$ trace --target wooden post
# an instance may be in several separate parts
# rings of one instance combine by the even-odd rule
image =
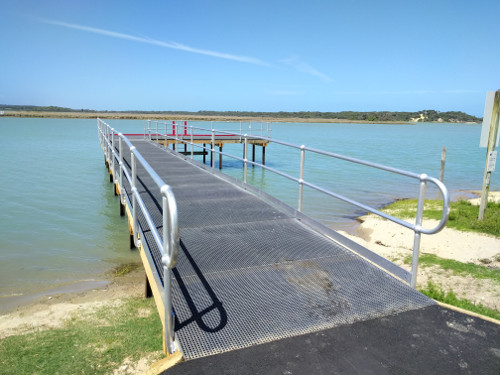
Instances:
[[[266,148],[265,143],[262,147],[262,164],[265,165],[265,150]]]
[[[256,147],[254,142],[252,145],[252,161],[255,162],[255,149]]]
[[[441,157],[441,164],[440,181],[443,182],[444,180],[444,171],[445,167],[446,153],[446,147],[443,147]]]
[[[500,89],[495,92],[492,111],[490,125],[487,148],[485,167],[483,181],[479,211],[478,220],[483,220],[486,209],[487,204],[490,181],[491,177],[492,169],[490,165],[490,155],[492,155],[494,151],[498,132],[499,113],[500,107]]]
[[[203,164],[206,164],[206,148],[205,150],[206,145],[207,144],[203,143]]]
[[[219,147],[220,154],[219,152],[219,170],[223,169],[222,168],[222,152],[223,148],[221,144]]]
[[[145,276],[145,298],[151,298],[153,295],[151,287],[146,273]]]

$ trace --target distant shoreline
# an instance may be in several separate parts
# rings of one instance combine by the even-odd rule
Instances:
[[[226,121],[237,122],[256,122],[307,123],[336,123],[369,124],[414,125],[420,123],[411,121],[377,121],[359,120],[337,119],[313,118],[285,118],[250,116],[221,116],[199,115],[184,115],[144,113],[108,112],[56,112],[34,111],[5,111],[4,115],[0,116],[0,118],[4,117],[31,118],[53,118],[76,119],[93,119],[97,118],[106,119],[139,120],[168,120],[191,121],[217,121],[222,122]],[[459,124],[479,124],[474,122],[453,122]],[[431,123],[442,123],[436,121]]]

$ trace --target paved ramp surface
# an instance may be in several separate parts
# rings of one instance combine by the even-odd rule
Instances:
[[[216,172],[208,171],[178,155],[146,140],[132,139],[133,144],[155,170],[173,190],[178,204],[181,246],[178,262],[174,270],[173,299],[176,321],[176,332],[185,358],[189,360],[253,346],[299,335],[314,333],[357,322],[392,316],[399,313],[423,308],[435,304],[432,300],[417,292],[350,250],[306,225],[292,213],[224,179]],[[161,227],[161,201],[159,192],[150,178],[138,167],[139,190],[155,221]],[[161,270],[161,256],[150,237],[145,220],[139,214],[139,219],[157,266]]]
[[[234,351],[181,363],[163,373],[165,375],[222,375],[226,374],[239,375],[315,375],[338,374],[416,375],[433,374],[454,375],[458,374],[483,375],[500,375],[500,326],[495,324],[435,305],[422,308],[337,327]]]

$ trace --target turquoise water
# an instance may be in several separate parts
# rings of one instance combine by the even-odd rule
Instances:
[[[18,119],[0,118],[0,129],[1,169],[0,192],[2,207],[0,214],[1,229],[0,244],[0,310],[9,308],[18,301],[22,301],[40,292],[57,292],[71,286],[75,289],[95,286],[104,280],[103,273],[119,263],[137,260],[137,254],[129,250],[127,221],[119,216],[119,207],[111,188],[98,141],[95,120],[37,119]]]
[[[129,250],[127,220],[119,215],[118,198],[114,197],[98,140],[95,120],[57,119],[22,119],[0,118],[1,179],[0,192],[2,207],[0,211],[1,232],[0,241],[0,311],[10,309],[34,296],[101,285],[105,280],[104,273],[120,263],[140,260],[137,252]],[[316,124],[280,123],[272,126],[272,138],[343,154],[416,172],[424,172],[439,178],[442,146],[447,146],[445,182],[455,196],[461,190],[477,190],[481,189],[485,151],[479,148],[480,125],[432,124],[404,125]],[[307,154],[305,179],[367,204],[379,206],[398,198],[416,196],[417,182],[382,172],[374,172],[366,168]],[[352,218],[363,213],[331,199],[319,196],[306,189],[304,199],[304,211],[324,223],[339,228],[350,225]],[[296,184],[258,168],[249,168],[249,181],[296,208],[299,190]],[[286,149],[274,143],[266,149],[267,165],[298,177],[300,156],[298,151]],[[124,133],[142,133],[143,121],[109,120],[109,124]],[[242,163],[224,157],[223,172],[242,178]],[[242,156],[242,145],[226,146],[224,151]],[[493,175],[491,189],[500,190],[500,179]],[[261,156],[261,148],[257,147],[257,162]],[[429,188],[431,197],[436,192]]]
[[[442,148],[447,147],[444,181],[454,198],[463,194],[460,190],[481,190],[486,150],[479,147],[480,125],[464,124],[428,124],[406,125],[366,124],[321,124],[278,123],[271,125],[273,138],[370,161],[417,173],[424,173],[439,178],[440,174]],[[418,181],[390,173],[307,152],[305,180],[371,206],[378,207],[400,198],[416,198],[418,191]],[[304,197],[304,212],[328,225],[339,228],[364,212],[358,209],[305,188]],[[299,189],[296,183],[259,168],[249,168],[249,182],[297,208]],[[272,143],[266,150],[266,165],[299,178],[300,151]],[[243,179],[242,163],[225,157],[223,171],[239,179]],[[242,145],[225,146],[224,152],[242,156]],[[428,197],[438,197],[437,190],[429,184]],[[493,176],[491,189],[500,189],[499,179]],[[257,161],[261,161],[261,148],[257,146],[256,155]],[[234,129],[238,124],[228,125]]]

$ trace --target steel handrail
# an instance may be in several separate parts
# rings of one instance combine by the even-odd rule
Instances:
[[[146,134],[150,134],[149,135],[150,140],[152,135],[151,132],[156,129],[157,130],[155,134],[153,134],[157,136],[161,134],[159,131],[161,124],[165,130],[164,133],[166,133],[167,126],[178,128],[178,127],[186,129],[188,128],[188,126],[182,123],[187,121],[183,120],[173,120],[169,122],[168,121],[152,120],[145,120],[144,125],[144,136],[146,139]],[[252,123],[249,123],[248,129],[251,133],[250,134],[257,136],[256,132],[271,134],[271,130],[269,126],[269,122],[266,122],[266,127],[259,123],[260,126],[256,128],[252,128]],[[232,129],[216,130],[220,133],[224,133],[233,135],[242,134],[243,129],[241,120],[239,129]],[[190,126],[189,128],[201,130],[210,131],[214,129],[213,126],[209,129],[200,127]],[[175,132],[172,130],[173,135],[185,136],[189,136],[189,134],[181,134],[181,132]],[[217,121],[217,123],[235,123],[232,121]],[[153,128],[150,123],[154,123],[155,125]],[[239,131],[239,134],[234,132]]]
[[[298,212],[302,212],[303,198],[303,187],[305,186],[384,218],[414,231],[414,244],[410,285],[415,288],[419,254],[421,234],[434,234],[443,229],[448,219],[450,207],[450,198],[446,186],[439,180],[426,174],[419,174],[339,154],[321,150],[303,145],[299,145],[262,136],[237,133],[221,130],[210,129],[192,126],[181,125],[187,129],[191,129],[190,141],[189,134],[171,136],[166,133],[162,135],[167,139],[175,139],[178,143],[190,144],[192,149],[196,147],[212,152],[212,168],[214,168],[214,154],[227,156],[244,163],[244,183],[247,183],[247,170],[248,164],[260,167],[295,182],[299,184]],[[304,180],[305,152],[310,152],[377,169],[418,180],[420,185],[415,223],[411,223],[329,190]],[[248,138],[261,140],[300,150],[301,154],[300,174],[299,178],[257,162],[248,160]],[[423,209],[426,187],[429,182],[437,187],[441,194],[443,202],[443,209],[441,217],[437,225],[430,229],[422,227]],[[214,139],[215,131],[219,134],[228,134],[240,137],[244,144],[244,158],[215,150]],[[193,142],[193,129],[210,132],[212,137],[211,147],[199,146]],[[193,159],[193,151],[190,155]]]
[[[165,183],[127,138],[121,133],[115,134],[115,130],[98,118],[98,127],[99,139],[113,176],[113,184],[117,183],[116,176],[115,159],[119,162],[120,173],[119,177],[120,189],[120,201],[124,204],[124,196],[123,175],[127,179],[131,187],[132,199],[132,222],[134,243],[137,247],[141,246],[140,233],[138,228],[137,213],[137,206],[141,211],[149,227],[155,241],[162,255],[163,275],[164,284],[163,288],[164,316],[164,336],[166,347],[169,353],[173,353],[178,350],[175,338],[174,323],[171,294],[171,269],[175,267],[178,258],[179,244],[178,212],[175,197],[170,186]],[[159,188],[162,197],[163,225],[163,233],[161,238],[154,222],[137,188],[137,160]],[[131,159],[131,175],[124,166],[123,160],[122,141],[129,147]],[[117,152],[114,142],[116,134],[119,140],[119,148]]]
[[[411,178],[430,182],[437,186],[443,196],[448,196],[447,190],[444,184],[436,178],[430,177],[425,174],[419,174],[392,167],[343,155],[301,145],[300,146],[295,144],[266,137],[252,135],[251,137],[286,146],[300,150],[308,151],[319,154],[362,165],[405,176]],[[387,214],[325,189],[319,187],[313,184],[301,180],[290,175],[256,162],[246,160],[248,163],[270,171],[293,181],[303,184],[328,195],[359,207],[402,225],[410,229],[414,229],[414,225]],[[427,229],[421,228],[420,231],[425,234],[433,234],[438,232],[443,228],[446,223],[446,213],[444,210],[442,216],[437,226],[431,229]],[[214,150],[215,153],[230,157],[236,160],[244,161],[243,158],[220,151]],[[246,134],[235,134],[224,131],[218,130],[218,133],[230,134],[244,138],[249,136]],[[183,139],[179,139],[180,142],[188,144],[191,143]],[[202,130],[210,130],[205,128],[195,128]],[[195,145],[195,147],[203,148],[204,147]],[[166,136],[170,139],[175,137]]]

